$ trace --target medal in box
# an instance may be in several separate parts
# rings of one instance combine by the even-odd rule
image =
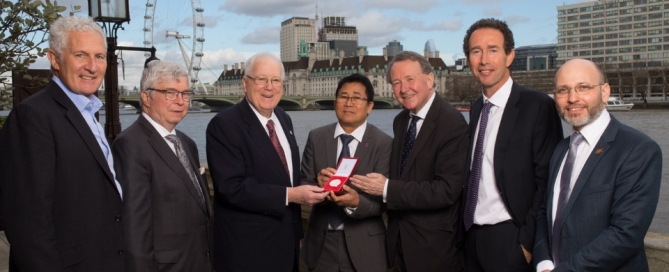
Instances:
[[[340,192],[345,184],[353,173],[357,166],[359,160],[355,157],[342,157],[337,167],[336,172],[329,180],[325,185],[323,189],[327,191],[332,191],[336,193]]]

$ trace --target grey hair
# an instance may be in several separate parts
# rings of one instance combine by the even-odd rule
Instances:
[[[188,78],[188,72],[180,65],[173,62],[165,61],[152,61],[148,63],[148,67],[142,71],[142,76],[140,82],[140,90],[145,91],[151,96],[154,91],[147,89],[153,88],[158,81],[162,79],[173,79],[179,82],[182,77],[186,76],[186,81],[190,89],[190,82]],[[140,98],[140,100],[140,107],[144,104]]]
[[[272,60],[278,63],[281,67],[281,79],[285,81],[285,70],[283,64],[279,58],[273,54],[272,54],[268,52],[262,52],[254,55],[247,60],[247,63],[245,69],[245,75],[249,75],[250,74],[246,71],[253,71],[253,69],[255,65],[257,60],[261,59],[265,59],[267,58]]]
[[[409,60],[418,62],[421,68],[422,74],[428,75],[432,72],[432,68],[430,64],[427,59],[423,56],[417,53],[409,51],[402,51],[397,54],[394,57],[388,65],[386,73],[386,78],[388,83],[392,83],[391,80],[391,74],[392,66],[397,62]]]
[[[51,24],[49,31],[49,48],[53,50],[57,53],[59,60],[62,56],[62,51],[67,45],[69,32],[91,32],[98,33],[104,42],[105,52],[107,49],[107,43],[105,34],[102,29],[92,18],[88,17],[69,16],[65,16],[59,18]]]

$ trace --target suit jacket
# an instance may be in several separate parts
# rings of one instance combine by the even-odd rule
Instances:
[[[501,198],[515,225],[519,228],[518,243],[531,252],[534,245],[536,226],[536,216],[544,200],[550,159],[557,144],[563,139],[562,124],[555,108],[554,101],[546,94],[523,87],[514,82],[502,116],[496,140],[493,158],[495,179]],[[465,185],[463,197],[463,204],[466,199],[475,135],[483,104],[483,97],[479,97],[472,105],[470,112],[470,119],[469,128],[473,135],[470,140],[466,168]]]
[[[187,172],[172,149],[168,145],[165,140],[146,118],[140,113],[138,120],[118,135],[112,146],[118,180],[124,188],[124,218],[123,222],[126,245],[126,271],[212,271],[212,264],[209,256],[212,249],[213,220],[211,216],[210,199],[205,181],[199,173],[199,158],[195,142],[180,131],[175,132],[182,143],[205,198],[204,205]]]
[[[661,181],[662,159],[660,147],[647,136],[621,123],[611,115],[612,119],[584,165],[574,185],[565,209],[566,214],[563,222],[559,245],[560,262],[553,271],[649,271],[644,246],[644,238],[653,218],[658,201]],[[546,200],[537,218],[537,236],[534,250],[535,258],[535,265],[544,260],[551,260],[551,235],[553,227],[553,190],[560,167],[569,147],[569,137],[559,143],[551,160],[549,181]]]
[[[45,88],[24,101],[12,111],[0,134],[0,177],[2,213],[7,238],[10,244],[10,271],[124,271],[123,236],[121,223],[122,201],[110,169],[100,146],[79,110],[59,86],[51,80]]]
[[[214,184],[215,195],[214,212],[214,264],[216,272],[233,271],[297,271],[299,258],[299,241],[303,236],[300,206],[294,203],[287,204],[287,188],[299,185],[299,152],[293,132],[292,120],[283,110],[277,107],[273,112],[279,120],[290,145],[292,160],[293,176],[289,177],[263,126],[258,119],[247,100],[244,100],[225,110],[218,113],[210,122],[207,129],[207,156]]]
[[[391,154],[390,173],[386,199],[388,219],[388,230],[387,235],[388,261],[394,261],[397,243],[400,237],[405,264],[408,271],[462,271],[461,253],[455,246],[461,212],[461,196],[469,135],[467,124],[462,114],[442,98],[436,95],[409,154],[403,173],[400,176],[399,169],[404,140],[409,126],[410,115],[408,110],[401,111],[395,118],[393,123],[394,137]]]
[[[356,271],[387,271],[385,236],[386,229],[382,217],[383,210],[381,197],[370,196],[350,184],[359,194],[359,204],[355,211],[344,219],[344,231],[347,251]],[[333,138],[337,122],[312,130],[309,134],[302,160],[301,179],[303,184],[308,184],[318,186],[317,175],[323,169],[329,167],[336,168],[338,155],[337,150],[339,138]],[[389,171],[389,161],[392,138],[371,124],[367,125],[362,141],[358,144],[354,156],[360,158],[354,174],[363,175],[374,172],[387,176]],[[322,252],[329,223],[330,211],[334,209],[345,209],[325,200],[321,205],[316,205],[312,207],[308,226],[303,244],[302,258],[311,270],[315,268]]]

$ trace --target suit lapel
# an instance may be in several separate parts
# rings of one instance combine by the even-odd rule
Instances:
[[[554,152],[555,155],[552,157],[550,165],[550,175],[547,183],[546,208],[546,212],[548,220],[547,222],[553,222],[553,204],[555,183],[557,178],[557,175],[560,169],[562,160],[564,159],[568,150],[569,142],[570,138],[566,138],[566,142],[561,142],[556,148]],[[553,223],[548,224],[549,233],[552,233]]]
[[[430,137],[433,130],[435,126],[435,120],[437,117],[441,107],[441,103],[443,103],[443,99],[438,95],[435,94],[435,97],[425,119],[422,124],[414,143],[413,147],[412,147],[407,160],[404,171],[402,173],[401,178],[403,179],[414,165],[414,161],[420,152],[420,151],[427,142]],[[403,139],[402,143],[405,141]]]
[[[112,174],[106,159],[98,142],[90,128],[84,119],[81,113],[70,99],[58,85],[51,80],[47,89],[53,98],[62,106],[67,109],[66,117],[72,124],[78,132],[90,151],[93,155],[100,166],[108,177],[109,181],[118,192],[115,182],[114,176]]]
[[[367,123],[367,125],[365,129],[365,132],[362,138],[362,142],[358,143],[354,156],[358,158],[360,162],[366,162],[370,161],[369,157],[370,155],[369,151],[370,147],[375,143],[373,136],[374,137],[370,131],[370,128],[371,124]]]
[[[609,143],[614,141],[619,128],[619,122],[611,115],[611,120],[605,131],[586,161],[575,183],[564,211],[568,215],[575,202],[578,199],[580,192],[589,178],[591,174],[603,156],[606,156],[606,152],[610,147]],[[595,155],[596,150],[601,148],[605,152]]]
[[[209,197],[207,181],[203,180],[202,176],[199,171],[199,162],[195,157],[190,147],[186,143],[185,135],[181,132],[177,130],[176,133],[182,144],[191,164],[192,169],[194,172],[197,179],[198,184],[202,190],[203,196],[205,199],[205,203],[202,203],[197,195],[197,202],[204,211],[209,215],[211,214],[209,210],[210,205],[209,204]],[[199,192],[194,191],[195,194],[199,194]]]
[[[324,155],[327,160],[327,165],[336,168],[338,161],[337,147],[339,138],[334,138],[334,133],[337,122],[327,129],[326,135],[321,135],[324,137],[325,145],[325,153]]]
[[[252,140],[251,142],[254,143],[270,163],[280,178],[285,182],[287,186],[291,186],[290,178],[283,167],[283,165],[267,133],[251,108],[251,107],[245,97],[244,100],[238,103],[243,121],[248,125],[248,133]]]
[[[408,110],[403,110],[398,114],[397,121],[394,128],[393,152],[394,156],[391,156],[390,176],[394,178],[400,178],[399,173],[399,168],[403,146],[404,140],[406,137],[406,133],[408,129],[408,124],[410,115]]]
[[[149,145],[151,146],[158,155],[176,175],[182,182],[196,202],[205,212],[206,210],[199,199],[199,194],[194,187],[190,178],[186,170],[179,160],[177,156],[168,145],[165,140],[155,129],[147,119],[141,114],[140,115],[137,121],[147,136]],[[189,149],[184,146],[184,150]],[[184,144],[182,140],[182,145]]]
[[[279,120],[281,124],[283,132],[287,139],[290,147],[291,157],[292,162],[286,162],[288,163],[292,163],[293,175],[294,176],[290,177],[289,183],[290,187],[299,185],[299,180],[300,167],[299,169],[300,162],[299,151],[293,131],[292,127],[292,123],[288,120],[287,115],[283,114],[277,114],[276,108],[273,113]],[[293,185],[293,181],[298,183]],[[279,162],[281,163],[279,158]]]
[[[504,150],[506,147],[515,130],[515,126],[519,111],[516,105],[520,99],[520,93],[515,83],[513,85],[500,122],[500,127],[498,131],[495,146],[493,161],[498,162],[504,159]],[[502,163],[494,163],[494,168],[495,176],[500,178],[502,170]],[[503,184],[499,178],[496,178],[497,188],[501,191],[503,190]]]

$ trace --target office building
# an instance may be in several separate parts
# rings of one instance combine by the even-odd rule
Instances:
[[[405,50],[403,50],[403,46],[399,41],[395,40],[392,40],[394,41],[389,42],[387,46],[386,45],[387,51],[387,53],[389,57],[393,57],[398,53]]]
[[[282,22],[280,34],[280,57],[282,61],[298,61],[300,50],[300,44],[303,40],[306,44],[316,42],[316,20],[302,17],[293,17]]]
[[[556,50],[557,46],[554,44],[549,44],[545,45],[538,45],[522,46],[515,49],[515,56],[510,68],[511,71],[524,71],[545,70],[554,69],[557,56]]]
[[[437,51],[435,43],[433,39],[429,39],[425,44],[425,49],[424,47],[425,55],[431,58],[437,57]]]
[[[635,0],[621,1],[604,0],[576,4],[557,6],[557,57],[556,66],[560,66],[570,59],[575,58],[585,58],[604,65],[609,68],[644,67],[661,66],[663,60],[669,60],[669,32],[665,28],[669,21],[669,5],[663,4],[663,0]]]
[[[358,32],[356,26],[347,26],[345,22],[346,17],[338,16],[328,16],[323,18],[323,25],[319,32],[319,42],[330,42],[330,50],[336,51],[337,55],[343,49],[345,56],[352,57],[357,55],[358,41]]]

